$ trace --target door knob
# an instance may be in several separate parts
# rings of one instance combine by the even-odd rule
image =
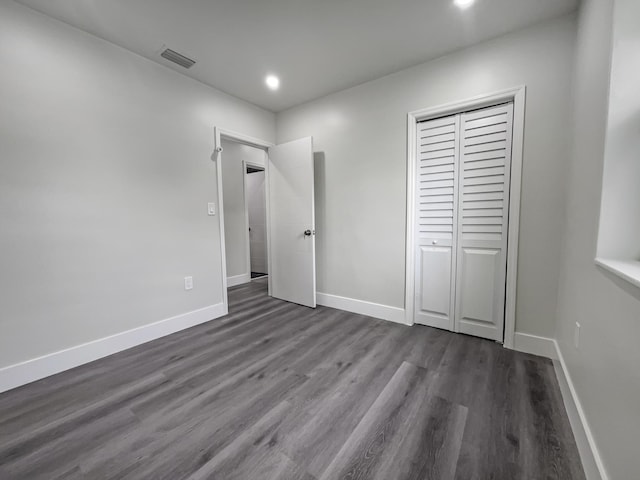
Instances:
[[[438,243],[437,240],[433,240],[432,243],[434,245],[436,245]]]
[[[304,231],[304,235],[307,236],[311,236],[313,232],[309,229],[308,229]]]

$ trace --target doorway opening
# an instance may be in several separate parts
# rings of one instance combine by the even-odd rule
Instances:
[[[256,166],[245,161],[245,174],[244,178],[246,206],[246,214],[248,226],[248,237],[250,276],[252,280],[268,276],[267,245],[266,194],[266,177],[264,167]]]
[[[223,199],[224,232],[226,249],[226,264],[227,288],[250,282],[252,279],[267,276],[269,271],[268,262],[265,171],[266,161],[266,152],[262,149],[223,138],[220,142],[224,152],[221,160]]]
[[[222,286],[225,309],[228,313],[228,287],[244,288],[252,284],[264,286],[269,296],[312,308],[316,308],[314,182],[313,137],[307,137],[276,145],[249,136],[215,127],[215,148],[212,159],[215,163],[218,194]],[[255,192],[249,193],[255,182]]]

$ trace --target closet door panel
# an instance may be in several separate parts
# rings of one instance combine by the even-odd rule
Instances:
[[[463,248],[460,260],[462,272],[460,276],[461,284],[457,287],[465,294],[460,296],[459,318],[464,319],[463,328],[464,333],[482,337],[486,337],[486,325],[494,323],[496,318],[500,315],[499,294],[496,290],[500,276],[499,271],[501,263],[501,254],[500,250],[477,248]]]
[[[451,273],[452,252],[450,247],[438,247],[420,246],[420,268],[423,273],[429,272],[420,276],[420,282],[417,286],[419,291],[417,309],[421,314],[430,318],[434,326],[441,328],[448,328],[451,314]],[[450,281],[442,281],[446,278]]]
[[[417,232],[415,291],[415,322],[444,329],[453,330],[454,323],[455,241],[457,234],[457,224],[459,125],[459,115],[419,123],[417,127],[418,149],[416,215]]]
[[[460,197],[457,205],[459,222],[456,242],[455,327],[456,331],[499,341],[503,341],[504,309],[506,270],[506,248],[508,225],[509,182],[510,176],[512,124],[512,103],[462,114],[459,139],[460,159],[458,182]]]

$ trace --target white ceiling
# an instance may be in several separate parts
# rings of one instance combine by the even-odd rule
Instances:
[[[16,0],[35,9],[174,69],[220,90],[275,112],[434,58],[457,49],[572,11],[577,7],[578,0],[477,0],[475,5],[463,11],[454,6],[452,0],[55,0]],[[158,57],[163,44],[196,60],[197,64],[187,71]],[[263,81],[266,73],[276,73],[281,79],[281,89],[275,93],[267,89]]]

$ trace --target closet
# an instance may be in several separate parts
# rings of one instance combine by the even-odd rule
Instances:
[[[505,311],[505,294],[510,173],[512,143],[513,103],[504,103],[499,105],[417,123],[417,146],[415,213],[415,292],[414,321],[418,323],[495,340],[502,343]]]

